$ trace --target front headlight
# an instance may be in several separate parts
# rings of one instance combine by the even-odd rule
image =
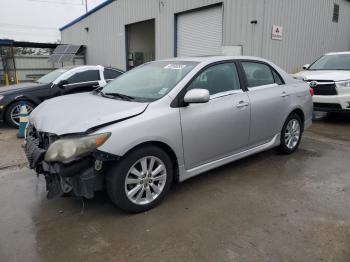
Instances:
[[[336,82],[336,86],[340,88],[350,88],[350,80],[348,80],[344,81]]]
[[[3,95],[0,95],[0,100],[1,100],[5,97]]]
[[[45,155],[45,162],[61,162],[66,161],[71,159],[85,154],[91,152],[105,143],[108,138],[110,137],[110,133],[105,133],[101,134],[79,137],[70,137],[60,139],[51,144]]]

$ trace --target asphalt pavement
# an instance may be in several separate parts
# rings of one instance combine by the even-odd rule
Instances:
[[[64,197],[48,201],[46,197],[44,179],[26,167],[24,156],[20,148],[22,141],[15,138],[15,131],[0,126],[0,261],[154,261],[301,261],[350,261],[350,115],[325,115],[317,115],[312,127],[305,134],[299,150],[292,155],[284,156],[270,150],[214,170],[174,186],[160,206],[148,212],[134,215],[124,213],[115,208],[103,192],[91,200]]]

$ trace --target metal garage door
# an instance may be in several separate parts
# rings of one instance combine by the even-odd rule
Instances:
[[[195,11],[177,15],[177,49],[176,55],[180,57],[181,56],[216,55],[221,54],[222,38],[222,5]]]

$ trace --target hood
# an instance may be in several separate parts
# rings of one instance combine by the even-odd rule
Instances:
[[[106,98],[90,93],[82,93],[63,96],[47,100],[38,106],[30,115],[29,120],[35,127],[39,131],[51,133],[58,135],[77,133],[84,132],[91,128],[131,117],[142,113],[147,107],[147,103],[132,102]]]
[[[307,81],[308,80],[325,80],[338,81],[349,80],[350,78],[350,71],[343,70],[314,70],[316,71],[310,70],[305,70],[307,71],[302,71],[298,73],[293,75],[295,78]]]
[[[3,94],[8,94],[17,93],[25,91],[29,91],[34,88],[37,88],[43,86],[47,86],[47,84],[42,84],[31,82],[27,83],[22,83],[8,86],[4,86],[0,87],[0,94],[5,95]]]

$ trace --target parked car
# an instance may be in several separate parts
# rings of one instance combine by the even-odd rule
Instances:
[[[212,169],[247,156],[272,148],[278,147],[281,152],[289,155],[298,148],[303,132],[312,122],[312,100],[309,87],[306,83],[294,79],[274,64],[260,58],[219,56],[221,57],[180,58],[151,62],[140,66],[126,73],[98,91],[55,98],[44,102],[33,111],[30,117],[26,138],[25,151],[31,167],[46,177],[49,198],[62,195],[73,190],[75,195],[91,198],[97,190],[106,190],[115,205],[126,211],[139,212],[155,207],[163,198],[174,181],[182,181]]]
[[[23,83],[15,85],[0,87],[0,121],[5,121],[9,125],[16,128],[19,124],[20,100],[25,101],[26,106],[29,113],[38,105],[45,100],[51,98],[58,96],[82,92],[87,92],[92,90],[99,86],[103,87],[108,82],[121,75],[124,71],[112,68],[106,68],[102,66],[74,66],[70,67],[66,67],[55,70],[47,74],[40,78],[35,82],[27,83]]]
[[[294,75],[295,78],[304,80],[309,83],[314,90],[313,103],[314,101],[314,110],[329,112],[350,112],[350,52],[340,52],[336,53],[329,53],[322,56],[312,64],[303,66],[304,71],[302,71]]]

